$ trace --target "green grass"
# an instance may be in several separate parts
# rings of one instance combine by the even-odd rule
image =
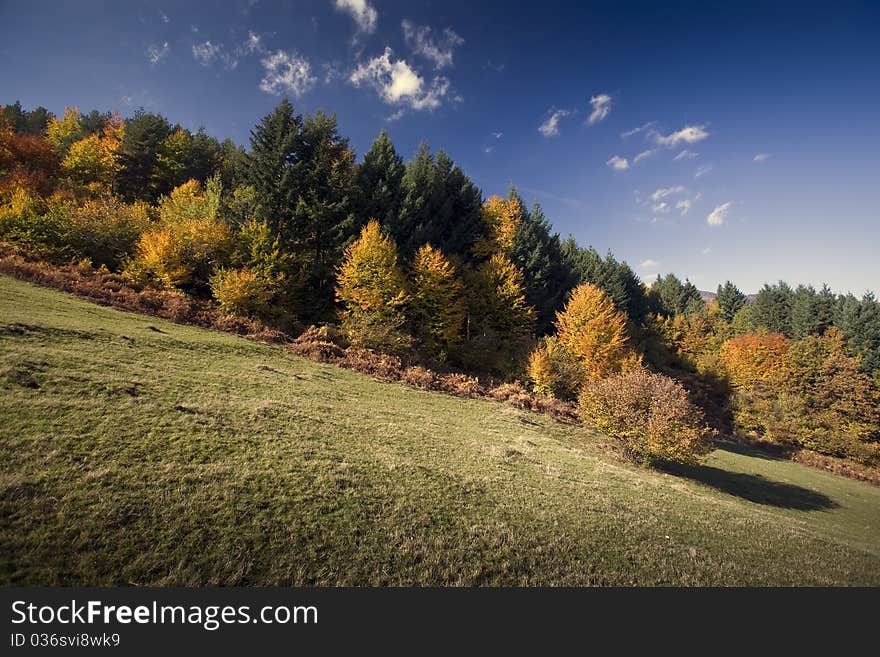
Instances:
[[[504,405],[378,382],[352,372],[298,358],[277,347],[92,305],[60,293],[0,276],[0,584],[272,585],[625,584],[661,585],[880,584],[880,488],[729,446],[710,455],[705,466],[661,473],[619,462],[607,453],[607,437]]]

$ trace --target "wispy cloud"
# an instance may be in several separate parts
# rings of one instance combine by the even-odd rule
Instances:
[[[653,201],[657,201],[668,196],[682,194],[687,192],[687,189],[683,186],[679,185],[666,188],[659,188],[652,193],[651,198]]]
[[[713,167],[711,164],[705,164],[698,167],[693,177],[697,179],[707,174],[712,171]]]
[[[427,26],[418,26],[408,19],[403,19],[402,26],[405,42],[412,52],[433,62],[437,70],[453,65],[453,54],[456,47],[464,43],[464,39],[448,27],[435,37],[432,33],[432,28]]]
[[[637,154],[633,159],[633,165],[657,153],[657,149],[648,149],[650,150],[643,151]]]
[[[707,217],[707,224],[710,226],[720,226],[724,224],[732,204],[729,201],[716,207]]]
[[[192,50],[193,56],[200,65],[204,66],[209,66],[217,59],[221,52],[221,46],[214,44],[209,40],[202,43],[193,45]]]
[[[615,155],[606,162],[606,164],[615,170],[621,171],[629,168],[629,163],[627,159],[619,156]]]
[[[699,154],[695,152],[685,149],[678,153],[672,160],[675,161],[690,160],[696,158]]]
[[[492,134],[495,139],[501,139],[503,135],[503,133],[501,132],[493,132]]]
[[[712,248],[708,246],[701,250],[702,255],[708,255],[712,253]]]
[[[159,10],[159,14],[162,21],[166,24],[170,23],[170,19],[168,15],[164,12],[161,10]]]
[[[706,130],[704,125],[689,125],[677,131],[666,135],[656,132],[653,133],[656,144],[671,148],[683,143],[692,144],[700,141],[710,136],[710,133]]]
[[[680,210],[680,215],[684,216],[690,211],[693,202],[689,199],[680,199],[676,204],[676,209]]]
[[[558,125],[560,120],[572,113],[568,110],[561,109],[559,110],[550,110],[551,112],[550,116],[539,126],[538,131],[542,136],[547,137],[557,136],[559,133],[559,129]]]
[[[620,134],[620,138],[626,139],[636,134],[640,133],[649,129],[653,127],[656,123],[656,121],[651,121],[640,126]]]
[[[403,59],[392,61],[392,50],[387,46],[383,54],[359,65],[349,77],[349,81],[356,86],[366,86],[374,89],[385,103],[396,105],[404,105],[414,110],[433,110],[440,106],[450,89],[449,79],[441,76],[434,77],[430,85]]]
[[[592,111],[587,120],[588,124],[593,125],[605,119],[611,111],[612,105],[612,97],[608,94],[603,93],[592,97],[589,102],[592,108]]]
[[[669,212],[670,208],[667,202],[663,201],[664,202],[655,203],[651,208],[654,213],[662,213],[664,214]]]
[[[753,159],[753,162],[760,163],[764,162],[772,156],[768,153],[760,153],[756,155],[755,155]]]
[[[375,31],[378,17],[376,9],[366,0],[334,0],[335,7],[340,11],[348,14],[355,22],[359,33],[371,34]]]
[[[316,78],[312,75],[310,63],[303,57],[292,51],[288,52],[279,50],[262,60],[264,71],[264,76],[260,83],[259,88],[264,92],[275,95],[290,93],[296,98],[310,90],[316,82]]]
[[[638,265],[641,270],[657,269],[661,263],[650,258],[643,261]]]
[[[160,45],[153,44],[148,47],[146,53],[147,58],[151,65],[156,65],[167,57],[170,51],[170,47],[167,41]]]

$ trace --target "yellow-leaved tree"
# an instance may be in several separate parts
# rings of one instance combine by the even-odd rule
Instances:
[[[508,199],[504,199],[498,196],[490,196],[482,206],[482,217],[487,229],[487,234],[476,241],[473,250],[478,257],[489,257],[495,253],[509,254],[512,248],[516,234],[522,221],[523,209],[519,200],[515,195]]]
[[[222,189],[218,178],[212,178],[204,191],[197,181],[192,180],[174,189],[170,195],[161,199],[159,210],[161,220],[154,228],[145,232],[139,240],[135,257],[126,269],[129,276],[142,282],[153,281],[167,287],[205,287],[214,272],[228,263],[233,246],[233,235],[227,224],[217,217]]]
[[[414,333],[433,357],[444,360],[448,354],[461,340],[466,309],[463,294],[463,285],[457,274],[455,266],[439,250],[426,243],[416,253],[411,264],[412,295],[409,306]]]
[[[597,379],[634,368],[639,364],[639,359],[629,347],[627,333],[627,318],[624,312],[617,310],[612,300],[598,287],[590,283],[584,283],[573,290],[565,308],[557,313],[555,325],[559,344],[582,365],[586,379]]]
[[[408,348],[411,341],[403,330],[405,319],[403,309],[408,299],[406,282],[398,261],[396,244],[382,232],[378,222],[372,219],[362,230],[359,238],[346,248],[343,261],[337,272],[336,298],[344,305],[341,326],[352,344],[392,353]]]
[[[67,154],[72,144],[84,137],[85,133],[80,122],[81,114],[78,108],[74,107],[67,107],[62,118],[52,117],[47,126],[46,138],[53,147],[60,158],[64,158]]]
[[[93,134],[72,143],[61,164],[62,170],[71,181],[96,193],[111,193],[113,182],[120,168],[117,152],[124,136],[124,123],[117,113],[110,117],[101,134]]]

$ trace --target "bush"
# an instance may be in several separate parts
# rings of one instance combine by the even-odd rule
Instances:
[[[556,397],[560,399],[573,400],[577,398],[577,393],[586,378],[586,371],[579,361],[566,350],[555,337],[551,336],[544,339],[542,344],[537,347],[529,357],[528,370],[529,377],[533,383],[533,390],[538,394]]]
[[[783,368],[790,341],[783,335],[778,333],[761,333],[751,332],[726,341],[721,347],[720,355],[731,383],[736,387],[748,387],[759,381],[765,381],[778,374]]]
[[[586,382],[579,397],[579,414],[583,420],[612,437],[620,440],[625,454],[636,461],[648,464],[658,461],[694,464],[712,449],[711,437],[714,433],[704,422],[702,414],[690,400],[683,386],[669,377],[642,369],[637,369],[605,379],[593,380]]]
[[[229,314],[248,317],[258,317],[265,316],[270,308],[270,304],[274,291],[274,285],[247,268],[219,270],[212,276],[210,281],[212,293],[222,310]]]

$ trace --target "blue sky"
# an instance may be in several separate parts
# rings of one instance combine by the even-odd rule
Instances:
[[[246,144],[250,128],[287,93],[299,112],[336,111],[341,129],[361,156],[381,129],[385,128],[407,159],[424,138],[434,150],[444,148],[487,194],[504,194],[513,182],[529,203],[539,201],[558,232],[627,260],[646,281],[669,270],[710,291],[728,278],[749,293],[776,279],[832,286],[836,291],[880,291],[880,127],[880,2],[777,3],[487,2],[394,2],[379,0],[233,0],[225,2],[57,2],[0,0],[0,104],[20,99],[26,108],[42,104],[60,115],[66,105],[117,110],[126,115],[141,105],[185,126]]]

